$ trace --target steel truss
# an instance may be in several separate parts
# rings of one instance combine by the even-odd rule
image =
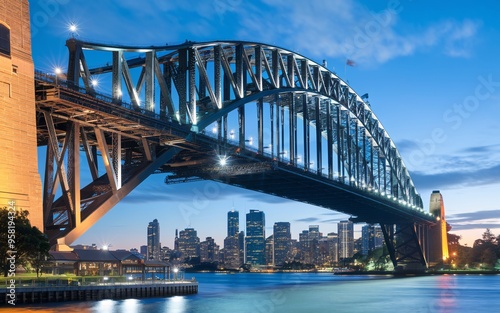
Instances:
[[[427,267],[427,261],[428,255],[427,242],[428,238],[427,234],[428,230],[428,226],[415,223],[401,223],[396,225],[390,224],[381,224],[382,231],[384,235],[385,242],[392,262],[396,271],[400,271],[409,272],[413,271],[417,272],[424,271]]]
[[[294,52],[277,47],[251,42],[186,42],[180,45],[156,47],[113,46],[81,41],[73,38],[67,41],[69,59],[66,80],[54,82],[60,86],[54,90],[41,88],[45,94],[39,99],[49,99],[49,92],[65,91],[55,96],[57,105],[67,103],[67,111],[61,112],[42,101],[38,105],[45,125],[39,133],[39,139],[48,146],[45,203],[47,224],[56,229],[54,237],[74,238],[72,231],[92,215],[99,217],[133,189],[143,177],[157,171],[174,173],[175,181],[189,180],[195,177],[223,180],[231,176],[231,171],[210,164],[215,154],[237,158],[245,151],[252,151],[259,155],[259,162],[278,162],[317,176],[318,183],[337,186],[344,184],[351,194],[354,187],[363,197],[393,208],[399,218],[406,219],[410,216],[425,224],[434,222],[433,218],[423,211],[423,204],[396,146],[368,104],[345,82],[325,67]],[[76,151],[81,145],[84,149],[93,179],[91,184],[81,189],[77,182],[79,161]],[[242,176],[268,171],[246,162],[229,168]],[[104,66],[88,66],[89,53],[108,53],[111,61]],[[112,94],[106,98],[97,92],[91,80],[101,75],[108,86],[99,86]],[[212,125],[216,134],[205,140],[206,144],[190,147],[188,137],[209,137]],[[255,148],[249,146],[247,130],[249,126],[255,127],[257,135]],[[397,253],[407,256],[413,255],[397,245],[393,249],[394,261],[405,261]],[[96,158],[99,151],[105,165],[106,174],[98,177]],[[96,109],[107,115],[93,121],[84,110]],[[229,128],[229,119],[236,114],[238,128],[234,134]],[[64,195],[54,202],[55,189],[59,183]],[[86,107],[78,112],[86,118],[75,118],[75,106]],[[250,103],[256,104],[256,116],[248,114]],[[89,100],[97,98],[104,103],[100,106]],[[391,233],[386,229],[387,241],[391,242]],[[51,118],[60,121],[53,128]],[[400,233],[411,238],[411,231]],[[403,240],[411,247],[413,240]],[[371,212],[368,217],[373,220],[375,213]],[[101,203],[111,203],[98,209]],[[172,129],[178,129],[178,133],[172,134]],[[135,126],[142,131],[135,133]],[[131,52],[135,58],[127,58]]]
[[[94,98],[85,98],[80,94],[62,87],[54,87],[41,80],[37,80],[37,99],[38,133],[39,144],[47,144],[44,181],[43,200],[45,230],[52,244],[70,244],[151,174],[156,171],[180,151],[182,143],[188,140],[190,135],[187,131],[176,130],[174,135],[172,129],[160,131],[155,127],[149,127],[120,116],[119,112],[106,113],[108,104]],[[85,186],[81,186],[81,167],[88,168],[91,183]],[[99,175],[98,156],[100,156],[105,172]],[[84,152],[86,162],[80,160],[81,152]],[[44,79],[38,75],[37,79]]]
[[[400,155],[391,139],[367,103],[349,85],[328,69],[298,54],[281,48],[250,42],[209,42],[201,43],[187,42],[178,46],[143,47],[112,46],[80,41],[73,38],[66,42],[70,53],[67,78],[69,82],[77,86],[82,84],[89,95],[96,94],[90,78],[107,73],[111,78],[112,103],[121,104],[125,94],[134,107],[159,114],[163,118],[168,118],[191,126],[194,131],[199,132],[216,122],[220,144],[224,144],[228,140],[227,115],[237,109],[240,121],[237,137],[241,147],[245,147],[245,104],[254,101],[258,106],[257,126],[258,132],[257,144],[260,153],[264,152],[263,121],[263,102],[275,102],[276,108],[271,113],[276,124],[272,134],[277,156],[287,150],[291,163],[297,163],[297,135],[291,133],[289,138],[284,138],[284,123],[288,124],[296,133],[298,118],[303,119],[304,129],[310,125],[316,128],[315,141],[320,142],[322,137],[327,139],[328,165],[325,175],[342,179],[347,183],[374,190],[385,196],[412,207],[421,209],[423,205]],[[87,50],[110,52],[111,65],[89,68],[85,55]],[[316,160],[311,160],[310,144],[311,137],[308,132],[304,137],[304,167],[308,169],[311,163],[322,164],[322,145],[316,144]],[[126,61],[124,55],[129,52],[143,55]],[[285,109],[290,121],[283,121]],[[339,157],[334,169],[334,154]],[[138,68],[138,73],[134,76],[132,70]],[[318,174],[324,174],[320,166]],[[289,147],[284,146],[286,140]]]

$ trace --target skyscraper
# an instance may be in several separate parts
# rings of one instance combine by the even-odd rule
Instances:
[[[290,229],[290,222],[276,222],[273,227],[274,245],[274,265],[279,266],[283,265],[287,259],[287,257],[290,251],[291,234]]]
[[[264,212],[257,210],[250,210],[250,213],[246,213],[246,235],[245,239],[246,253],[246,263],[257,265],[265,265],[265,216]]]
[[[206,240],[200,243],[200,261],[203,262],[216,262],[218,259],[219,250],[219,246],[217,245],[212,237],[207,237]]]
[[[227,236],[233,236],[239,233],[239,212],[233,210],[228,212],[227,219]]]
[[[192,258],[199,257],[199,247],[200,241],[196,230],[192,228],[187,228],[179,232],[178,244],[179,250],[182,254],[182,258],[186,259],[187,258]]]
[[[353,223],[349,221],[340,221],[338,224],[339,251],[339,258],[344,259],[349,258],[353,256],[354,246],[354,232]]]
[[[150,260],[159,260],[160,256],[160,228],[159,223],[157,219],[154,219],[153,222],[150,222],[147,229],[147,259]]]
[[[375,249],[383,246],[383,234],[380,226],[367,224],[362,227],[362,247],[361,251],[363,255],[368,255],[369,252]]]

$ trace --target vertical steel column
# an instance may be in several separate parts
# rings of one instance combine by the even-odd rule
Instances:
[[[73,87],[79,87],[80,73],[80,57],[82,52],[81,45],[77,43],[76,39],[73,38],[66,41],[66,45],[68,48],[69,53],[67,73],[67,80],[70,88]]]
[[[331,108],[332,102],[333,101],[329,100],[326,103],[326,120],[327,142],[328,166],[327,164],[328,170],[327,168],[328,177],[329,179],[333,179],[333,148],[334,142],[333,137],[332,120],[332,116]]]
[[[354,124],[355,130],[355,141],[354,139],[355,147],[355,152],[354,150],[355,156],[354,154],[355,160],[355,165],[354,167],[356,183],[360,184],[359,183],[360,179],[360,161],[359,154],[360,156],[359,139],[359,129],[358,122],[359,121],[355,120],[355,126]]]
[[[121,159],[122,161],[121,154],[121,134],[119,133],[113,133],[111,134],[112,140],[112,157],[111,155],[113,165],[113,169],[116,181],[116,186],[118,191],[121,188],[122,184],[122,164]]]
[[[67,122],[68,142],[68,178],[70,197],[70,201],[72,201],[72,206],[73,210],[71,218],[71,225],[75,226],[79,225],[81,221],[80,210],[80,152],[80,128],[79,123],[75,122]]]
[[[281,79],[279,73],[279,60],[280,56],[277,50],[276,49],[272,51],[272,75],[276,84],[275,88],[280,88],[281,86]]]
[[[197,90],[196,85],[196,60],[194,48],[188,48],[188,56],[189,60],[188,61],[189,83],[189,112],[191,119],[191,125],[197,125],[197,115],[196,94]]]
[[[281,103],[280,96],[278,93],[276,96],[276,126],[275,124],[276,130],[276,151],[277,155],[276,156],[278,160],[281,160],[282,150],[281,151],[280,138],[280,109]]]
[[[310,168],[309,164],[310,160],[310,133],[309,122],[308,101],[307,94],[303,93],[303,100],[302,104],[303,108],[303,114],[304,142],[304,167],[307,172]]]
[[[245,108],[243,104],[242,106],[238,107],[238,114],[239,134],[239,147],[243,149],[245,148],[246,139],[245,136]]]
[[[257,118],[258,138],[258,151],[261,155],[262,154],[264,149],[263,126],[264,115],[263,110],[263,99],[259,98],[257,102]]]
[[[369,177],[367,176],[368,181],[369,180],[371,188],[374,188],[374,149],[373,144],[371,140],[369,140],[370,150],[370,174],[367,170],[367,175],[369,175]]]
[[[218,45],[214,47],[214,61],[213,59],[214,65],[214,91],[217,102],[216,104],[218,108],[222,108],[221,92],[222,84],[221,79],[222,81],[221,70],[221,62],[222,46]]]
[[[165,86],[169,94],[172,95],[172,72],[171,67],[173,65],[168,62],[163,64],[163,77],[165,84]],[[162,91],[160,96],[162,100],[161,106],[160,109],[160,116],[162,117],[166,117],[167,113],[166,107],[166,103],[163,102],[164,96]],[[172,112],[168,112],[169,115],[171,119],[176,119],[175,108],[173,103],[172,105]]]
[[[254,49],[255,59],[255,65],[254,63],[255,69],[255,76],[258,90],[262,91],[263,90],[262,77],[262,49],[260,45],[256,45]]]
[[[341,113],[340,104],[336,104],[336,111],[337,117],[336,121],[337,143],[337,164],[339,180],[343,182],[344,182],[344,178],[343,159],[343,139],[341,135]]]
[[[222,117],[223,129],[223,138],[224,146],[227,146],[227,138],[228,130],[227,125],[228,127],[227,118],[227,114]]]
[[[352,142],[351,131],[351,124],[349,111],[346,115],[346,126],[347,134],[346,132],[347,156],[347,170],[349,178],[349,184],[352,184],[352,179],[354,179],[354,174],[352,168],[352,147],[351,140]]]
[[[274,154],[275,148],[274,141],[274,108],[275,104],[278,100],[277,99],[278,95],[275,96],[275,102],[274,102],[270,102],[269,104],[270,116],[270,126],[271,148],[270,146],[271,154],[271,158],[274,159]]]
[[[321,109],[321,100],[319,97],[315,97],[315,107],[316,131],[316,158],[317,166],[316,164],[317,172],[317,173],[321,175],[322,171],[322,136]]]
[[[223,153],[223,146],[225,150],[226,145],[226,142],[223,142],[222,125],[222,119],[218,119],[216,129],[217,127],[217,153],[220,155],[224,154]]]
[[[207,85],[203,75],[202,77],[202,70],[199,70],[198,73],[198,80],[199,84],[198,91],[198,97],[200,100],[206,97],[207,95]],[[202,67],[203,69],[203,73],[205,73],[206,75],[207,61],[203,60],[203,61],[200,65],[198,62],[198,67]]]
[[[155,51],[149,51],[144,54],[146,55],[145,62],[145,108],[147,111],[154,112],[155,108],[154,89],[155,84],[154,81],[154,71]]]
[[[289,54],[287,57],[287,74],[289,78],[290,84],[290,86],[288,87],[295,88],[295,59],[293,54]]]
[[[178,83],[176,84],[179,100],[179,115],[181,124],[186,124],[186,109],[188,104],[187,91],[187,81],[188,59],[187,55],[188,53],[187,49],[183,48],[178,50],[178,64],[179,62],[176,82]]]
[[[296,141],[297,137],[296,116],[295,99],[295,95],[294,92],[289,94],[290,99],[289,114],[289,123],[290,131],[289,135],[290,155],[290,161],[292,165],[296,165],[296,146],[297,142]]]
[[[244,49],[243,44],[239,44],[237,45],[236,46],[235,54],[236,70],[236,84],[239,94],[236,98],[242,98],[245,96],[244,85],[244,68],[243,53],[245,53]]]
[[[284,110],[284,106],[280,106],[280,115],[281,137],[281,144],[282,160],[284,161],[286,155],[285,144],[285,125]]]
[[[123,53],[122,49],[117,51],[113,51],[112,76],[112,96],[114,104],[121,105],[122,101],[122,63]]]

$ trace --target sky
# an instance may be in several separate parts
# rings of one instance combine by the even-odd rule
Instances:
[[[500,234],[500,97],[500,21],[497,16],[500,6],[497,1],[482,1],[480,6],[468,1],[453,2],[397,0],[381,1],[313,0],[306,1],[288,0],[214,0],[210,1],[158,0],[139,1],[133,0],[31,0],[33,59],[37,70],[52,72],[55,67],[67,64],[66,40],[71,35],[67,27],[72,23],[78,24],[77,38],[102,43],[152,46],[181,43],[185,41],[246,40],[276,45],[301,54],[319,63],[323,60],[360,95],[368,93],[371,106],[398,148],[427,209],[432,190],[440,190],[443,196],[448,223],[453,227],[451,233],[462,235],[461,244],[471,245],[489,227],[496,236]],[[155,217],[160,223],[162,245],[172,247],[175,229],[195,228],[201,240],[211,236],[222,246],[226,231],[227,211],[234,209],[240,211],[240,229],[244,231],[245,214],[251,209],[263,210],[266,215],[266,235],[271,235],[274,222],[291,222],[292,238],[310,225],[318,225],[324,234],[337,231],[337,222],[348,217],[337,212],[208,181],[176,185],[164,185],[164,175],[158,174],[150,177],[117,205],[74,243],[81,244],[111,245],[112,249],[131,249],[146,244],[146,227]],[[354,66],[346,66],[346,59],[355,61]],[[357,225],[355,236],[361,236]]]

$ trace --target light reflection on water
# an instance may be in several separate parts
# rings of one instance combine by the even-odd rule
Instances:
[[[212,312],[264,313],[325,312],[427,312],[433,313],[472,312],[476,313],[489,312],[498,312],[500,301],[498,294],[500,287],[500,276],[476,275],[459,276],[449,275],[401,278],[366,276],[336,276],[329,274],[236,274],[232,275],[203,273],[194,275],[200,283],[199,294],[195,295],[160,298],[113,300],[105,300],[89,302],[61,303],[40,305],[21,308],[16,307],[16,312],[94,313],[154,313],[158,312],[179,313]],[[14,312],[3,307],[0,312]]]

